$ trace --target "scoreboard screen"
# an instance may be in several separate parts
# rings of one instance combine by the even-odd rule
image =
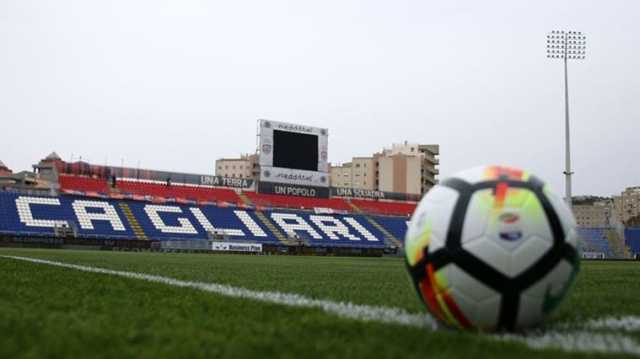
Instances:
[[[318,171],[318,136],[314,134],[307,134],[275,130],[273,132],[273,167],[313,171]]]

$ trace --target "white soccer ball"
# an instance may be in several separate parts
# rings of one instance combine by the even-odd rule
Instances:
[[[496,166],[482,166],[465,171],[443,181],[430,190],[420,203],[412,217],[405,240],[406,261],[418,294],[431,314],[447,327],[487,331],[520,330],[538,325],[564,298],[579,269],[579,257],[576,245],[575,221],[571,212],[562,199],[554,194],[541,180],[519,169]]]

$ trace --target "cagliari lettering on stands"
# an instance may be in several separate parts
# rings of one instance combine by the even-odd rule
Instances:
[[[0,205],[9,210],[5,219],[12,229],[28,233],[35,232],[51,235],[61,228],[68,228],[82,235],[119,236],[115,238],[124,238],[136,235],[129,221],[118,209],[121,202],[115,200],[81,199],[69,197],[50,197],[9,194],[0,197]],[[131,215],[138,219],[144,218],[147,225],[145,229],[146,233],[158,240],[165,238],[203,239],[207,233],[223,233],[227,237],[238,237],[243,240],[264,240],[270,237],[256,221],[252,214],[253,210],[245,210],[207,206],[162,205],[142,202],[130,204]],[[365,226],[366,220],[352,215],[308,212],[296,212],[271,210],[268,214],[279,229],[285,232],[287,236],[294,237],[301,231],[315,239],[359,241],[366,243],[382,244],[381,239]],[[220,250],[240,251],[261,249],[259,243],[225,241],[212,243]],[[300,189],[301,193],[312,194],[311,189]],[[224,229],[221,222],[216,223],[219,219],[218,215],[224,217]],[[325,189],[328,193],[328,188],[317,188],[315,195]]]

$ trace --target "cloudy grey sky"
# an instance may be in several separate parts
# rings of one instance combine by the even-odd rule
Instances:
[[[440,1],[368,1],[330,0],[211,1],[177,0],[173,1],[1,0],[0,5],[0,159],[15,170],[25,169],[54,149],[66,160],[80,156],[94,163],[134,166],[212,174],[214,160],[255,150],[256,119],[265,118],[330,128],[330,161],[345,162],[355,155],[368,155],[394,142],[408,141],[441,144],[441,173],[443,177],[474,165],[492,163],[515,165],[531,169],[563,194],[563,83],[561,62],[547,60],[545,53],[546,32],[557,28],[584,31],[588,37],[588,60],[569,65],[575,174],[574,193],[611,195],[630,185],[640,185],[640,40],[640,2],[632,0]]]

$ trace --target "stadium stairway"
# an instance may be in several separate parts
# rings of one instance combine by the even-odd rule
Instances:
[[[242,202],[246,205],[250,206],[254,206],[254,204],[248,196],[243,192],[238,192],[238,195]]]
[[[292,243],[275,225],[263,212],[256,209],[255,214],[256,216],[279,241],[286,245],[292,245]]]
[[[633,228],[629,227],[624,229],[625,244],[632,254],[632,256],[636,256],[640,255],[640,228]]]
[[[119,205],[127,220],[136,237],[140,240],[148,240],[148,238],[140,225],[133,214],[129,206],[126,203],[122,202]]]
[[[611,247],[606,234],[604,228],[597,228],[577,227],[577,233],[579,241],[579,245],[582,251],[586,251],[601,252],[605,254],[607,258],[614,258],[615,255]]]
[[[391,246],[395,246],[398,248],[403,248],[403,243],[399,240],[391,233],[378,223],[366,213],[362,211],[362,210],[349,200],[346,201],[356,213],[360,214],[375,228],[383,234],[386,245]]]
[[[632,258],[631,253],[628,247],[624,243],[624,239],[620,237],[620,236],[615,229],[605,229],[605,237],[608,242],[610,247],[614,254],[615,258]]]
[[[264,213],[256,208],[255,213],[256,217],[272,232],[279,241],[287,245],[291,245],[293,244],[273,223]],[[251,206],[255,206],[253,202],[244,192],[239,192],[238,195],[244,204]]]

